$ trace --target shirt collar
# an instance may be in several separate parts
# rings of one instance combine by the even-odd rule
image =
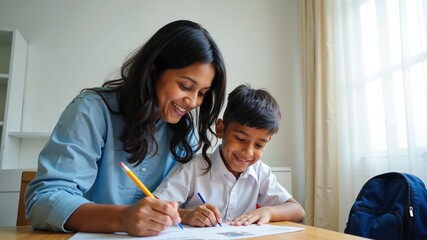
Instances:
[[[220,150],[222,148],[222,144],[220,144],[212,154],[211,160],[213,161],[211,169],[211,181],[214,181],[228,173],[229,174],[231,174],[228,170],[221,157]],[[256,181],[258,178],[256,172],[253,166],[255,165],[251,165],[248,169],[241,173],[240,178],[246,178],[250,176],[252,176]]]

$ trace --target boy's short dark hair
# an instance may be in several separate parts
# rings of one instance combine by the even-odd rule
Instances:
[[[252,89],[249,85],[240,85],[233,90],[228,96],[228,102],[224,113],[223,120],[225,129],[230,122],[235,121],[242,125],[259,129],[270,129],[272,134],[278,133],[281,116],[280,108],[274,97],[268,92],[262,89]]]

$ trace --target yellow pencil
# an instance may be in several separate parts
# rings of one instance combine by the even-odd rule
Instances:
[[[120,166],[121,166],[123,170],[137,185],[146,196],[156,198],[151,192],[136,176],[123,162],[120,162]],[[178,223],[178,225],[182,230],[183,228],[183,227],[181,223]]]

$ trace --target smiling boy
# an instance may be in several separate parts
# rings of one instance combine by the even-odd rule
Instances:
[[[206,156],[199,154],[187,164],[177,164],[171,171],[154,193],[158,198],[177,202],[181,207],[179,211],[182,223],[194,226],[214,226],[219,222],[225,221],[233,225],[248,225],[253,223],[262,224],[272,221],[288,221],[301,222],[305,214],[304,209],[277,181],[269,166],[260,161],[268,143],[274,134],[278,132],[281,115],[279,106],[274,98],[267,91],[260,89],[253,89],[246,85],[240,85],[229,94],[227,106],[223,118],[216,121],[216,136],[223,140],[213,153]],[[203,204],[197,193],[202,195],[208,203]]]

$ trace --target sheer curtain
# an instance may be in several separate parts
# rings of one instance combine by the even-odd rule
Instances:
[[[338,199],[339,193],[338,180],[337,114],[335,64],[334,15],[334,0],[305,0],[301,2],[302,18],[302,72],[304,127],[305,136],[304,141],[305,146],[306,188],[305,210],[306,210],[305,224],[332,230],[338,230]]]
[[[337,0],[335,4],[337,55],[337,72],[339,125],[340,171],[340,230],[344,229],[350,208],[363,184],[371,177],[384,172],[395,171],[411,173],[419,177],[427,184],[427,22],[427,0]]]

